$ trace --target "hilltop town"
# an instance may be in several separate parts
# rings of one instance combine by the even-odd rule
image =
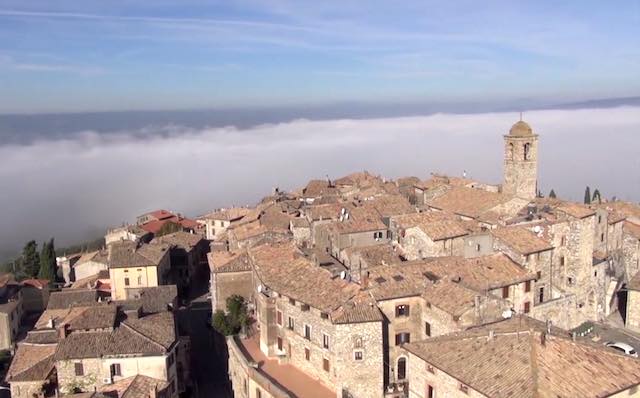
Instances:
[[[168,210],[156,210],[106,232],[103,249],[57,257],[61,283],[40,279],[19,280],[6,273],[0,277],[0,344],[12,356],[5,377],[13,398],[62,396],[79,398],[270,397],[354,398],[517,397],[640,397],[640,361],[635,349],[640,346],[640,204],[596,198],[590,203],[577,203],[554,197],[542,197],[538,190],[538,153],[544,150],[544,132],[540,136],[524,121],[517,121],[504,135],[504,178],[497,186],[467,178],[436,174],[392,180],[363,171],[339,178],[312,180],[295,192],[275,190],[253,207],[222,208],[192,219]]]

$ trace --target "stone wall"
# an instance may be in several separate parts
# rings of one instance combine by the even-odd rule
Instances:
[[[160,356],[152,356],[90,358],[74,360],[62,360],[56,361],[56,367],[59,386],[61,391],[67,394],[76,388],[86,392],[91,391],[104,385],[110,383],[105,383],[106,379],[110,379],[110,365],[114,363],[120,364],[122,376],[113,376],[114,382],[124,378],[134,376],[138,374],[169,382],[177,382],[176,377],[176,367],[175,363],[169,368],[167,368],[167,355]],[[75,363],[82,363],[84,374],[83,376],[76,376],[75,371]],[[176,356],[172,351],[172,355]]]
[[[640,270],[640,240],[628,233],[623,233],[622,252],[622,260],[626,274],[630,281]]]
[[[495,252],[493,246],[493,237],[490,233],[486,232],[465,236],[464,238],[463,251],[462,255],[466,258],[472,258],[489,255]]]
[[[42,392],[44,381],[30,381],[26,382],[10,382],[11,394],[11,398],[28,398],[39,397]]]
[[[527,199],[532,199],[536,197],[537,191],[537,159],[538,141],[537,136],[529,136],[521,137],[506,135],[505,140],[504,167],[504,171],[503,192]],[[525,145],[529,145],[529,155],[525,160]]]
[[[633,331],[640,332],[640,291],[632,290],[628,290],[627,292],[626,315],[625,326]]]
[[[338,257],[341,251],[350,247],[361,247],[370,246],[378,244],[385,244],[389,242],[387,235],[387,229],[381,230],[341,234],[330,235],[330,242],[331,252],[334,257]],[[373,235],[378,233],[382,233],[382,238],[375,239]]]
[[[88,261],[81,264],[76,264],[74,267],[75,279],[78,280],[83,279],[97,274],[101,271],[109,269],[107,265],[108,264],[94,261]]]
[[[406,229],[403,237],[399,237],[399,242],[403,250],[406,260],[418,260],[428,257],[463,256],[464,248],[464,237],[434,241],[427,236],[420,228],[415,227]]]
[[[226,311],[226,299],[234,295],[239,295],[245,298],[246,301],[249,301],[253,293],[252,280],[252,271],[244,271],[240,272],[211,273],[211,283],[210,287],[212,311],[221,310]]]
[[[538,320],[545,322],[549,319],[553,325],[565,329],[572,329],[580,325],[583,321],[582,317],[577,315],[575,310],[576,306],[576,300],[575,295],[568,294],[533,306],[530,316]]]

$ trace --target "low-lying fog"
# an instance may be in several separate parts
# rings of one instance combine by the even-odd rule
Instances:
[[[106,226],[133,220],[140,213],[159,208],[166,208],[194,216],[220,206],[253,204],[277,186],[286,189],[296,188],[312,178],[338,177],[353,171],[366,170],[392,178],[409,175],[425,178],[434,171],[460,176],[465,169],[470,177],[489,182],[500,182],[502,170],[502,137],[519,117],[517,113],[488,113],[467,115],[438,114],[429,116],[360,120],[296,121],[243,129],[231,127],[196,130],[171,126],[162,129],[164,134],[141,134],[137,131],[103,134],[87,131],[70,138],[37,141],[28,145],[0,144],[0,209],[4,210],[0,223],[0,252],[17,251],[27,239],[41,241],[55,235],[58,246],[100,236]],[[539,186],[545,195],[552,188],[562,198],[582,200],[585,186],[599,189],[603,196],[640,201],[640,107],[621,107],[609,109],[527,111],[524,118],[540,136],[539,157]]]

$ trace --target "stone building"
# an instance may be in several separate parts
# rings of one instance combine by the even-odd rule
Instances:
[[[522,121],[518,121],[511,128],[508,134],[504,136],[505,149],[504,156],[504,179],[502,189],[504,193],[530,200],[534,199],[537,195],[537,175],[538,135],[534,134],[530,126],[526,123]]]
[[[390,244],[376,245],[369,246],[348,248],[341,251],[338,258],[346,268],[348,274],[351,280],[359,283],[369,270],[375,267],[379,266],[396,264],[405,260],[400,254],[401,252],[398,247]]]
[[[367,294],[361,294],[359,285],[340,279],[334,279],[330,273],[316,265],[290,244],[270,244],[248,250],[253,275],[251,281],[252,294],[251,301],[255,307],[257,331],[252,338],[230,345],[229,357],[238,359],[230,362],[230,371],[235,396],[254,396],[253,387],[265,389],[259,375],[264,372],[286,385],[287,380],[274,364],[290,366],[318,381],[322,388],[332,392],[334,397],[344,393],[357,397],[381,396],[383,391],[382,348],[382,317],[376,305]],[[251,362],[260,355],[267,359],[255,372],[248,372],[245,363]],[[250,384],[247,379],[248,373],[255,373]],[[368,383],[362,383],[361,378],[366,378]],[[244,390],[249,391],[251,395],[245,395]]]
[[[209,240],[214,240],[222,234],[234,223],[236,223],[243,219],[250,211],[250,209],[241,207],[233,207],[226,209],[220,209],[199,218],[198,221],[205,224],[205,237]]]
[[[621,355],[603,346],[573,340],[564,333],[524,317],[515,318],[453,335],[447,335],[407,344],[402,347],[408,358],[409,398],[460,397],[496,398],[508,396],[527,397],[639,397],[640,393],[637,387],[640,382],[640,363],[636,359]]]
[[[126,289],[132,287],[149,287],[169,284],[171,280],[171,272],[169,251],[170,245],[161,243],[140,244],[128,241],[115,242],[108,246],[108,262],[111,287],[111,297],[115,300],[122,300],[126,298]]]
[[[624,317],[626,327],[636,332],[640,332],[640,274],[637,274],[627,285],[627,290],[626,313]]]
[[[100,250],[87,253],[83,253],[79,259],[78,259],[73,268],[73,282],[81,280],[97,274],[102,271],[108,270],[108,250]],[[114,242],[120,242],[118,239]]]
[[[21,290],[23,301],[23,309],[25,313],[33,313],[42,312],[47,307],[50,293],[49,288],[49,281],[41,279],[26,279],[21,282],[22,287]]]
[[[13,274],[2,274],[0,277],[0,350],[8,350],[13,348],[20,331],[20,326],[24,312],[23,297],[20,284],[16,282]]]
[[[339,257],[341,251],[347,248],[369,246],[379,244],[384,244],[389,242],[388,229],[382,220],[378,212],[371,208],[359,207],[354,207],[350,208],[343,208],[339,220],[329,225],[327,232],[328,233],[329,251],[335,258]]]
[[[396,241],[400,249],[407,260],[416,260],[430,257],[453,256],[463,256],[465,238],[471,231],[467,222],[462,221],[458,216],[442,211],[433,211],[390,217],[390,229],[392,238]]]
[[[251,299],[253,291],[252,280],[252,271],[249,260],[246,250],[237,253],[231,252],[209,252],[208,259],[211,274],[210,279],[210,291],[212,311],[221,310],[226,311],[226,300],[233,295],[238,295],[244,297],[247,302]]]
[[[55,377],[54,357],[57,345],[57,332],[48,330],[46,331],[30,331],[25,339],[19,343],[17,347],[9,369],[7,370],[6,380],[10,385],[11,397],[16,398],[30,398],[42,396],[50,396],[55,392],[56,386]]]

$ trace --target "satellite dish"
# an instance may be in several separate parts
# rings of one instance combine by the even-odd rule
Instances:
[[[513,313],[512,310],[508,309],[510,310],[503,311],[502,316],[504,319],[508,319],[511,318]]]
[[[540,233],[542,229],[541,228],[541,227],[537,225],[537,226],[534,227],[534,232],[539,233]]]
[[[340,277],[341,279],[345,279],[346,277],[346,271],[341,271],[340,273]]]
[[[263,287],[260,283],[260,285],[258,285],[257,289],[258,293],[262,293],[263,289]]]

